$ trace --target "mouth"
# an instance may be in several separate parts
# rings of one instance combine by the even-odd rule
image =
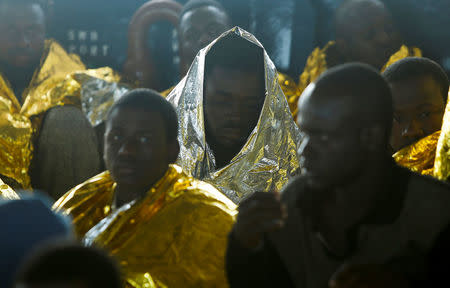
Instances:
[[[126,163],[118,163],[114,168],[114,174],[119,177],[122,178],[129,178],[135,176],[137,171],[134,165]]]

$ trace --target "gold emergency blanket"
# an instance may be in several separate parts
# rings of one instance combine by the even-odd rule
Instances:
[[[222,35],[198,53],[187,75],[166,98],[176,107],[180,126],[178,138],[181,147],[177,164],[193,176],[213,184],[236,203],[252,193],[258,191],[280,190],[287,182],[290,175],[298,169],[297,146],[301,139],[298,128],[292,118],[287,101],[278,83],[276,68],[265,51],[264,53],[266,98],[257,125],[253,130],[241,150],[231,161],[228,165],[217,171],[214,156],[205,139],[203,103],[203,88],[205,59],[208,52],[220,38],[233,33],[262,48],[262,46],[254,36],[238,27],[235,27]]]
[[[33,153],[33,138],[38,135],[42,117],[38,117],[51,108],[61,105],[80,105],[79,95],[80,91],[80,85],[70,77],[71,73],[86,69],[79,57],[73,54],[68,54],[59,44],[52,40],[46,40],[44,52],[39,69],[35,72],[29,85],[22,95],[23,106],[17,99],[10,85],[5,77],[0,75],[0,174],[13,179],[24,188],[30,188],[29,168]],[[109,72],[109,67],[96,70],[89,70],[91,74],[102,77]]]
[[[330,41],[322,48],[316,47],[308,58],[303,72],[299,78],[298,90],[294,93],[295,89],[291,89],[289,95],[286,95],[295,120],[297,116],[297,106],[298,100],[301,94],[311,82],[313,82],[323,73],[329,68],[327,64],[327,53],[329,49],[335,46],[335,41]],[[398,51],[392,55],[381,71],[382,72],[393,63],[407,57],[422,57],[422,53],[420,49],[413,47],[409,48],[403,44]]]
[[[10,187],[0,179],[0,200],[15,200],[20,199],[20,196]]]
[[[436,151],[437,144],[441,133],[438,131],[422,139],[415,143],[400,150],[393,155],[393,157],[396,163],[411,170],[411,171],[425,175],[433,176],[434,170]]]
[[[72,215],[78,234],[97,224],[85,236],[83,241],[87,245],[97,245],[109,251],[120,263],[128,287],[227,287],[224,268],[225,251],[228,234],[231,230],[236,212],[236,205],[211,185],[188,176],[177,165],[171,165],[165,175],[148,193],[145,198],[131,202],[115,210],[111,210],[115,184],[107,171],[72,189],[54,205],[54,209]]]
[[[445,181],[449,180],[450,174],[450,90],[448,96],[449,96],[443,120],[440,137],[437,146],[436,156],[434,168],[434,176],[441,180]]]

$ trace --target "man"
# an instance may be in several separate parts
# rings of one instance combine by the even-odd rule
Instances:
[[[168,96],[168,100],[175,105],[180,119],[180,131],[179,138],[181,150],[177,163],[186,171],[196,177],[212,183],[236,203],[255,191],[268,191],[272,189],[281,189],[298,167],[296,143],[300,140],[300,134],[290,114],[286,100],[276,80],[277,74],[273,64],[258,41],[248,32],[237,27],[225,33],[214,42],[200,51],[187,75]]]
[[[394,111],[394,119],[390,143],[397,163],[411,169],[416,172],[433,176],[437,144],[439,137],[449,90],[449,82],[446,74],[438,64],[431,60],[424,58],[408,57],[393,64],[384,71],[383,75],[392,88]]]
[[[226,287],[224,268],[224,258],[227,234],[230,230],[234,219],[235,205],[211,185],[194,179],[183,172],[180,167],[172,164],[178,156],[179,146],[177,140],[178,122],[176,113],[171,104],[157,93],[147,89],[138,89],[128,93],[115,103],[108,115],[106,125],[104,158],[108,171],[94,177],[70,191],[55,204],[54,209],[65,211],[73,217],[76,230],[79,237],[85,235],[84,244],[104,247],[121,265],[125,282],[134,287],[152,287],[153,282],[172,287]]]
[[[17,275],[14,288],[52,288],[56,287],[79,288],[95,288],[99,287],[118,288],[123,287],[121,282],[119,269],[115,263],[104,252],[97,249],[85,247],[78,244],[69,243],[58,244],[51,243],[39,249],[29,256],[22,266]]]
[[[302,175],[290,182],[280,196],[275,193],[256,193],[240,205],[237,221],[230,236],[227,257],[227,270],[231,287],[325,287],[332,276],[343,265],[371,264],[402,275],[413,281],[423,276],[422,265],[434,239],[450,220],[450,212],[446,208],[450,202],[449,187],[442,183],[410,172],[395,165],[389,155],[388,146],[392,121],[392,101],[389,86],[373,68],[364,64],[346,64],[328,70],[304,92],[299,103],[299,115],[297,121],[305,137],[299,149],[301,159]]]
[[[75,106],[80,105],[78,84],[67,76],[76,71],[85,69],[78,56],[67,54],[59,44],[51,40],[45,40],[46,30],[46,15],[38,1],[32,0],[20,0],[16,1],[0,1],[0,70],[2,74],[0,78],[0,116],[3,120],[0,126],[0,168],[0,173],[3,179],[14,188],[35,188],[44,190],[56,199],[76,183],[96,174],[99,164],[95,134],[81,111]],[[94,70],[90,73],[97,75]]]
[[[394,62],[408,56],[421,56],[421,51],[416,48],[410,48],[403,46],[401,40],[393,22],[391,15],[383,3],[378,0],[344,0],[335,12],[335,41],[331,41],[322,49],[316,48],[308,58],[304,70],[299,79],[298,92],[287,95],[294,118],[296,118],[298,99],[305,88],[326,70],[337,65],[355,61],[366,63],[382,71],[388,66]]]

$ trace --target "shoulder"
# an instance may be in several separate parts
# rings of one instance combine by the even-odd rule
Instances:
[[[71,213],[71,211],[82,206],[86,204],[94,205],[96,202],[94,198],[100,198],[106,194],[111,194],[110,196],[112,197],[114,182],[110,176],[109,172],[106,171],[97,175],[78,185],[70,190],[59,199],[55,203],[52,208],[56,211],[64,210],[68,213]]]

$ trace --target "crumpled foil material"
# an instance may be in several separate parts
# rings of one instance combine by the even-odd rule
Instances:
[[[95,245],[106,249],[120,263],[127,287],[227,287],[224,264],[227,236],[231,229],[237,212],[236,205],[211,185],[188,176],[179,166],[170,165],[164,177],[152,187],[144,198],[135,200],[116,209],[111,209],[114,197],[115,183],[107,171],[74,188],[54,204],[53,209],[72,216],[76,230],[79,236],[89,229],[83,240],[85,245]]]
[[[437,144],[435,164],[434,165],[434,176],[439,179],[445,181],[449,180],[450,176],[450,90],[449,92],[449,100],[447,104],[443,120],[440,137]]]
[[[9,186],[0,179],[0,200],[16,200],[20,199],[20,196]]]
[[[68,54],[55,40],[46,40],[45,47],[40,66],[35,73],[28,87],[22,95],[23,105],[17,99],[10,85],[4,76],[0,75],[0,174],[14,180],[22,188],[27,189],[31,188],[29,169],[33,154],[33,141],[39,134],[43,113],[56,106],[71,105],[80,106],[80,84],[72,78],[72,74],[87,69],[76,54]],[[118,79],[110,77],[112,73],[110,68],[87,70],[88,75],[114,80]]]
[[[316,47],[308,58],[303,72],[299,78],[298,88],[299,92],[289,95],[288,99],[294,119],[296,119],[298,110],[297,111],[297,106],[298,100],[300,96],[309,84],[313,82],[323,73],[329,68],[327,62],[327,54],[328,50],[336,45],[335,41],[330,41],[322,48]],[[422,57],[422,53],[420,49],[415,47],[409,47],[402,45],[400,49],[392,55],[381,71],[382,72],[388,67],[395,62],[407,57]]]
[[[264,50],[266,98],[257,125],[253,130],[239,153],[223,168],[216,170],[214,154],[206,143],[203,106],[203,90],[205,59],[208,52],[219,39],[233,33],[258,46],[264,48],[253,35],[239,27],[235,27],[225,33],[198,53],[187,75],[172,91],[167,98],[176,108],[179,119],[179,134],[180,152],[177,162],[184,170],[197,178],[212,184],[227,195],[233,202],[238,203],[244,198],[257,191],[281,190],[288,180],[290,175],[294,174],[299,166],[297,151],[297,145],[301,139],[299,130],[293,119],[286,99],[278,83],[277,72],[273,63]]]
[[[0,76],[0,174],[14,180],[21,188],[30,189],[29,168],[33,153],[33,139],[38,135],[40,124],[42,119],[41,115],[49,109],[59,105],[79,105],[80,101],[77,95],[80,86],[67,75],[76,71],[86,69],[78,56],[66,53],[60,45],[52,40],[46,40],[44,52],[39,69],[35,73],[28,87],[24,92],[22,96],[24,103],[19,103],[8,81],[4,76]]]
[[[83,111],[92,125],[94,127],[100,124],[104,121],[111,106],[127,92],[132,88],[127,85],[120,83],[120,75],[116,73],[111,69],[106,67],[98,69],[79,72],[72,75],[72,77],[81,87],[81,106]]]
[[[438,141],[440,137],[441,131],[438,131],[420,140],[415,143],[404,148],[395,153],[393,157],[396,163],[401,166],[405,167],[414,172],[419,173],[423,175],[427,175],[434,176],[434,170],[436,151]]]

